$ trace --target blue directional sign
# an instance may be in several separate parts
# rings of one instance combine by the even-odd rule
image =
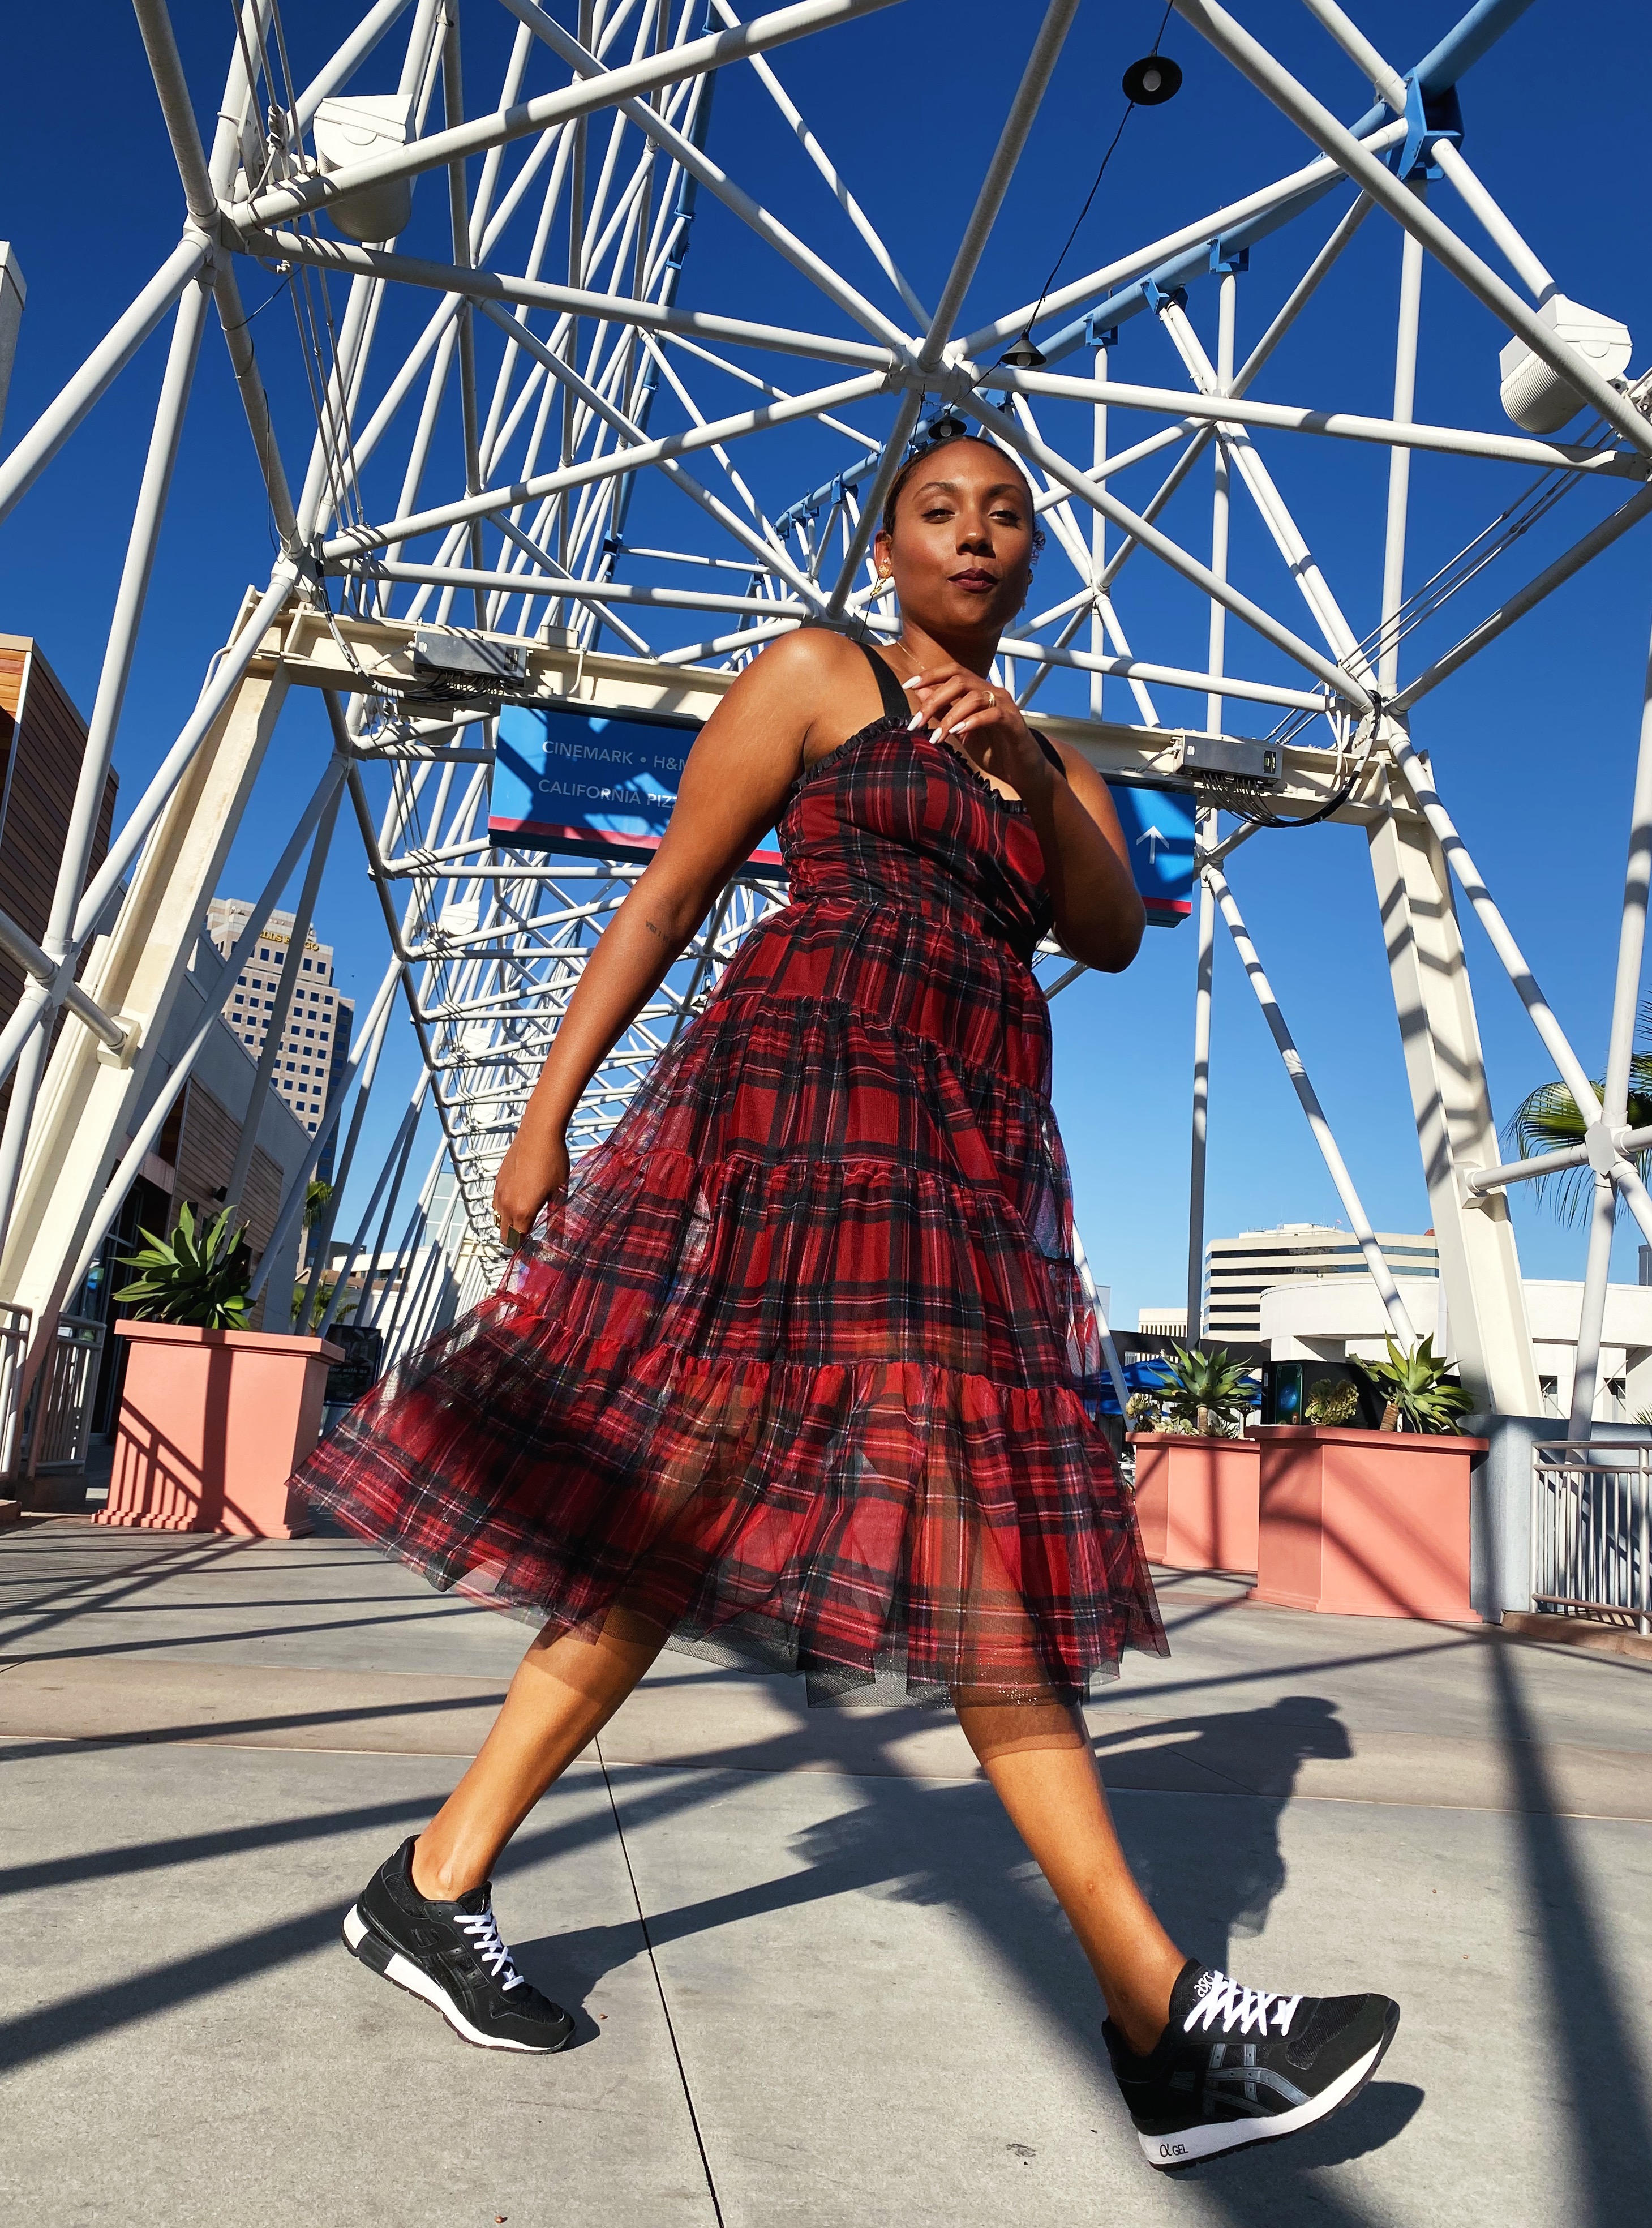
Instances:
[[[1188,918],[1191,910],[1194,848],[1194,797],[1185,791],[1109,784],[1129,849],[1137,889],[1143,898],[1149,925],[1174,926]]]
[[[502,710],[489,822],[489,833],[512,847],[580,855],[647,860],[657,848],[675,805],[683,763],[701,722],[682,715],[633,712],[614,714],[509,705]],[[771,833],[754,849],[750,865],[760,872],[783,869],[778,839]]]
[[[701,722],[682,715],[632,712],[619,714],[509,704],[501,712],[489,824],[489,833],[512,848],[576,855],[647,860],[657,848],[675,805],[682,765]],[[1194,855],[1194,800],[1181,791],[1112,785],[1113,796],[1149,922],[1173,927],[1190,912]],[[748,863],[759,874],[784,872],[777,837],[772,831],[759,842]]]

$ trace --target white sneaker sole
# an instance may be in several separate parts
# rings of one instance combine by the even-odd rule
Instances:
[[[1397,2032],[1397,2015],[1376,2046],[1324,2090],[1299,2106],[1268,2118],[1204,2123],[1169,2135],[1154,2135],[1138,2131],[1138,2142],[1149,2163],[1160,2170],[1172,2170],[1211,2157],[1287,2136],[1316,2123],[1353,2099],[1371,2078]]]
[[[486,2034],[472,2025],[440,1986],[404,1956],[392,1950],[384,1962],[362,1956],[362,1944],[371,1930],[355,1905],[343,1919],[342,1933],[347,1949],[372,1970],[436,2009],[454,2031],[476,2047],[529,2054],[553,2054],[562,2044],[534,2045]],[[374,1937],[382,1950],[381,1937]]]

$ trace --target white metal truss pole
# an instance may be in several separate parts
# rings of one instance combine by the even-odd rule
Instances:
[[[400,961],[394,954],[365,1020],[362,1043],[346,1067],[337,1094],[333,1098],[291,1179],[274,1228],[249,1288],[248,1299],[255,1302],[263,1291],[285,1243],[288,1240],[303,1210],[308,1183],[330,1137],[336,1128],[342,1109],[375,1045],[376,1036],[386,1018],[401,970]]]
[[[346,762],[339,760],[334,784],[317,825],[274,997],[273,1010],[266,1015],[265,1040],[247,1097],[237,1148],[225,1193],[227,1207],[240,1211],[273,1076],[281,1061],[287,1021],[301,968],[301,962],[341,801]]]
[[[1400,809],[1406,801],[1392,788],[1388,814],[1368,829],[1369,854],[1438,1257],[1442,1320],[1448,1325],[1453,1358],[1476,1404],[1502,1413],[1534,1414],[1540,1405],[1512,1216],[1466,1196],[1461,1175],[1496,1155],[1496,1134],[1472,992],[1444,855],[1432,829]],[[1391,454],[1378,656],[1379,687],[1390,698],[1397,690],[1407,532],[1410,451],[1397,447]],[[1424,252],[1413,234],[1402,234],[1393,415],[1402,423],[1413,413]]]
[[[65,836],[43,947],[48,957],[61,964],[73,953],[74,912],[84,884],[147,592],[209,299],[206,281],[197,278],[186,290],[178,307],[77,782]],[[28,1040],[15,1075],[0,1150],[0,1250],[3,1249],[27,1135],[49,1049],[51,1018],[59,1002],[44,986],[26,983],[17,1013],[28,1008],[39,1015],[38,1030]]]
[[[1177,12],[1273,102],[1378,203],[1384,207],[1526,346],[1568,384],[1636,449],[1652,456],[1652,424],[1577,352],[1405,187],[1215,0],[1172,0]]]
[[[353,1264],[361,1255],[381,1196],[386,1201],[375,1246],[365,1256],[365,1294],[370,1297],[372,1280],[410,1157],[430,1080],[430,1071],[421,1068],[402,1119],[377,1176],[324,1314],[317,1328],[317,1335],[324,1336],[349,1301],[348,1284]]]
[[[1555,291],[1553,278],[1463,158],[1453,139],[1445,136],[1433,141],[1431,156],[1534,295],[1540,299]],[[1363,35],[1335,0],[1303,0],[1311,13],[1317,17],[1369,80],[1375,94],[1399,117],[1406,112],[1407,89],[1405,79]]]
[[[296,1297],[291,1322],[293,1330],[302,1332],[319,1293],[319,1279],[325,1264],[336,1216],[353,1163],[371,1096],[392,1009],[387,1002],[362,1072],[344,1145],[336,1164],[328,1200],[313,1240],[315,1267],[301,1298]]]
[[[1092,656],[1105,656],[1107,647],[1105,621],[1099,608],[1100,585],[1106,573],[1106,519],[1099,510],[1091,511],[1089,635]],[[1107,461],[1108,419],[1106,403],[1098,397],[1092,408],[1092,471],[1098,482],[1104,476]],[[1105,678],[1099,669],[1091,672],[1087,701],[1091,717],[1098,720],[1104,716]],[[1097,388],[1105,387],[1110,368],[1107,342],[1104,336],[1098,336],[1092,362]]]
[[[1399,656],[1399,613],[1403,604],[1411,451],[1396,445],[1390,456],[1378,663],[1379,683],[1383,696],[1391,699],[1398,691]],[[1413,234],[1403,234],[1393,416],[1399,422],[1412,417],[1414,400],[1424,250]],[[1412,189],[1420,195],[1425,188],[1420,180]]]
[[[957,397],[960,407],[1060,483],[1105,515],[1173,570],[1226,608],[1321,681],[1336,697],[1364,714],[1371,709],[1369,697],[1359,679],[1318,651],[1227,583],[1217,579],[1209,569],[1145,519],[1137,515],[1044,443],[972,392]]]
[[[1325,1163],[1398,1340],[1409,1347],[1416,1334],[1393,1274],[1380,1248],[1239,911],[1220,867],[1207,865],[1205,872]]]
[[[1617,1172],[1630,1166],[1621,1155],[1632,1072],[1635,1029],[1643,958],[1649,880],[1652,877],[1652,653],[1649,650],[1645,678],[1606,1071],[1598,1127],[1587,1141],[1596,1172],[1588,1256],[1582,1299],[1570,1431],[1572,1439],[1590,1437],[1616,1215]]]
[[[1591,1438],[1598,1382],[1599,1360],[1617,1208],[1617,1194],[1610,1175],[1596,1169],[1592,1178],[1588,1248],[1581,1300],[1567,1437],[1574,1442]]]
[[[1214,445],[1213,486],[1211,572],[1224,582],[1227,577],[1230,514],[1230,463],[1226,445],[1219,432]],[[1230,268],[1223,271],[1220,278],[1218,349],[1214,379],[1218,391],[1226,396],[1233,381],[1238,275]],[[1212,675],[1220,675],[1224,669],[1226,606],[1213,599],[1209,606],[1207,666]],[[1207,729],[1220,733],[1223,705],[1214,693],[1207,695]]]
[[[193,234],[179,243],[125,312],[0,464],[0,522],[23,496],[207,263],[209,243]]]
[[[1404,730],[1389,723],[1386,735],[1414,802],[1425,818],[1544,1044],[1587,1124],[1600,1119],[1600,1104],[1593,1086],[1542,992],[1528,962],[1508,927],[1437,794],[1431,765]]]
[[[269,586],[249,613],[245,613],[230,645],[219,657],[189,718],[106,855],[103,865],[81,899],[74,918],[74,936],[77,949],[90,935],[215,727],[244,685],[248,668],[265,645],[265,637],[289,599],[298,577],[296,567],[285,557],[277,560]],[[3,1071],[3,1053],[0,1051],[0,1072]]]
[[[164,0],[132,0],[183,189],[192,229],[215,244],[222,229],[219,205]],[[233,257],[215,248],[211,267],[214,289],[224,335],[279,535],[285,547],[292,548],[298,541],[298,522],[239,291]]]
[[[1407,711],[1497,638],[1532,609],[1652,512],[1652,485],[1642,489],[1504,602],[1457,643],[1403,688],[1387,709],[1398,714]]]
[[[1194,1343],[1203,1335],[1203,1272],[1206,1222],[1210,1052],[1211,1047],[1215,911],[1214,895],[1208,877],[1201,872],[1197,878],[1198,899],[1187,1284],[1188,1339]],[[1201,811],[1196,816],[1195,853],[1214,848],[1220,817],[1215,811]]]
[[[962,236],[917,362],[921,371],[932,372],[939,367],[948,340],[1000,210],[1077,10],[1077,0],[1050,0],[1000,137]]]

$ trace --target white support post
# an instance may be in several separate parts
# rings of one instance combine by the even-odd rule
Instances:
[[[1515,1415],[1538,1415],[1541,1405],[1514,1226],[1507,1200],[1501,1193],[1470,1199],[1461,1181],[1466,1172],[1496,1162],[1497,1140],[1466,960],[1445,858],[1437,837],[1399,792],[1394,793],[1386,814],[1368,829],[1369,851],[1418,1143],[1436,1235],[1442,1290],[1459,1369],[1477,1407]]]
[[[1586,1441],[1591,1438],[1598,1385],[1600,1353],[1617,1200],[1611,1175],[1597,1171],[1593,1175],[1588,1249],[1582,1294],[1567,1435],[1572,1441]]]
[[[63,1281],[77,1259],[112,1163],[119,1159],[132,1107],[138,1102],[225,859],[261,763],[285,693],[286,679],[279,668],[271,677],[245,676],[182,772],[153,829],[113,931],[95,947],[82,979],[90,996],[133,1028],[136,1050],[128,1066],[112,1060],[86,1030],[67,1030],[54,1053],[30,1130],[0,1271],[0,1294],[33,1311],[35,1342],[52,1340]]]

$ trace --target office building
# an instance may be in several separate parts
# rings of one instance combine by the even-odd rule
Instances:
[[[0,907],[37,943],[44,938],[87,737],[86,725],[33,638],[0,633]],[[118,785],[113,770],[106,773],[87,874],[96,874],[106,853]],[[0,954],[0,1021],[15,1010],[24,983],[23,971],[9,955]]]
[[[1159,1308],[1143,1307],[1138,1310],[1137,1330],[1141,1335],[1185,1339],[1188,1328],[1187,1308]]]
[[[311,1135],[315,1134],[343,1075],[353,1022],[354,1002],[337,994],[334,983],[333,947],[321,944],[311,931],[306,937],[272,1079],[273,1088]],[[291,913],[271,913],[257,944],[223,1001],[223,1016],[254,1061],[262,1056],[294,925]],[[208,913],[208,938],[227,957],[251,917],[252,906],[241,900],[215,899]]]
[[[1360,1242],[1347,1230],[1305,1223],[1289,1223],[1213,1241],[1207,1246],[1204,1284],[1204,1336],[1258,1340],[1262,1331],[1261,1302],[1264,1292],[1301,1278],[1347,1278],[1361,1280],[1375,1291]],[[1392,1273],[1402,1289],[1407,1280],[1437,1277],[1437,1252],[1433,1234],[1378,1232],[1377,1239]]]

